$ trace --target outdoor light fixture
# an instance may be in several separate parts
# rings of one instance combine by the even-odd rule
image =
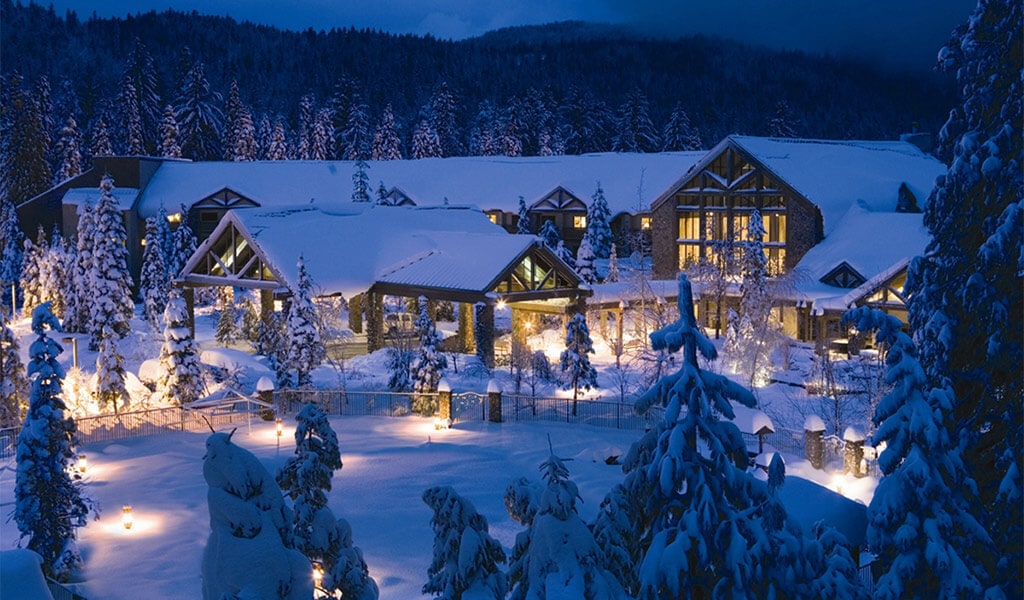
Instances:
[[[124,529],[129,530],[132,528],[133,522],[132,508],[131,505],[125,504],[122,508],[122,522]]]
[[[312,574],[314,585],[316,589],[320,589],[324,575],[324,571],[322,565],[318,562],[313,562],[312,570]]]
[[[63,343],[72,343],[72,350],[73,368],[78,368],[78,359],[77,338],[71,336],[67,336],[62,338]]]
[[[499,298],[496,303],[496,308],[499,310],[503,310],[506,306],[506,302],[503,298]]]
[[[88,464],[86,454],[81,454],[78,456],[77,467],[79,472],[83,474],[86,473]]]
[[[278,450],[280,446],[280,442],[283,432],[283,421],[279,416],[276,420],[276,432],[277,444]]]

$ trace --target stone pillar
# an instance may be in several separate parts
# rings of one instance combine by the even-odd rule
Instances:
[[[275,386],[272,380],[264,376],[257,381],[256,388],[258,399],[271,405],[274,404],[273,394]],[[275,411],[273,407],[270,408],[261,408],[259,412],[262,419],[266,421],[271,421],[275,419]]]
[[[354,333],[358,334],[363,333],[363,294],[356,294],[349,302],[349,316],[348,320],[349,328]]]
[[[364,309],[366,317],[367,343],[368,352],[373,352],[383,347],[383,299],[378,293],[366,292],[364,300],[365,305]]]
[[[439,382],[437,387],[438,395],[438,415],[435,427],[438,429],[450,427],[453,421],[452,392],[447,380],[442,378]]]
[[[502,409],[502,391],[496,380],[491,379],[488,384],[487,392],[488,398],[488,419],[490,422],[499,423],[503,422]]]
[[[472,304],[465,302],[460,302],[458,316],[458,350],[463,353],[471,353],[475,352],[475,347],[473,343],[473,323]]]
[[[844,432],[843,436],[845,444],[844,453],[844,472],[851,473],[856,477],[861,477],[865,474],[861,464],[864,458],[863,447],[865,436],[861,431],[854,427],[848,427]]]
[[[474,335],[477,355],[489,369],[493,369],[495,361],[494,348],[494,305],[488,302],[474,304]]]
[[[811,464],[813,468],[820,470],[824,468],[824,459],[823,436],[825,429],[825,425],[821,418],[815,415],[810,415],[805,421],[804,429],[805,433],[805,455],[807,459]]]

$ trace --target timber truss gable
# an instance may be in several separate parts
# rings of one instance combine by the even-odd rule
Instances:
[[[529,207],[529,211],[571,211],[576,210],[587,211],[587,206],[582,200],[562,186],[558,186]]]
[[[228,286],[272,290],[286,285],[284,278],[276,270],[250,234],[232,213],[228,213],[213,232],[200,246],[185,265],[179,280],[187,284]]]

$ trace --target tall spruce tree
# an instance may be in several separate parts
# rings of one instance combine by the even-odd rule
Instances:
[[[288,371],[295,371],[295,387],[306,388],[312,384],[311,372],[324,361],[326,354],[316,325],[317,321],[312,299],[312,283],[306,271],[303,259],[300,255],[297,265],[297,277],[292,295],[285,325],[288,349],[287,358]]]
[[[64,239],[56,225],[55,225],[52,232],[47,253],[42,263],[40,276],[45,299],[51,301],[53,313],[61,317],[66,314],[67,300],[74,257],[73,253],[68,251]]]
[[[160,126],[160,134],[159,155],[166,158],[181,158],[181,148],[178,142],[179,132],[176,115],[172,106],[168,104],[165,108]]]
[[[194,160],[216,160],[223,157],[220,146],[223,123],[223,114],[218,106],[221,101],[220,94],[212,91],[206,77],[203,63],[196,61],[192,65],[185,77],[175,107],[175,111],[179,127],[182,156]]]
[[[140,156],[145,154],[145,144],[142,121],[135,85],[127,75],[123,80],[118,102],[120,131],[120,146],[126,154],[133,156]]]
[[[413,383],[413,391],[419,394],[431,394],[437,391],[437,387],[447,366],[447,359],[444,353],[439,349],[441,338],[436,329],[435,324],[428,311],[429,306],[426,298],[421,296],[419,300],[419,313],[414,325],[419,341],[419,347],[410,366],[410,378]],[[422,414],[432,415],[436,407],[436,400],[431,396],[419,396],[414,399],[414,408]]]
[[[142,302],[144,315],[154,332],[160,331],[162,327],[161,321],[171,286],[171,281],[168,275],[165,260],[165,254],[157,218],[151,217],[146,220],[145,249],[143,253],[143,263],[140,275],[140,288],[139,295]]]
[[[597,372],[591,363],[588,355],[594,353],[593,345],[586,322],[585,315],[577,313],[571,318],[566,327],[565,348],[560,356],[560,362],[561,370],[567,379],[564,386],[566,390],[573,389],[573,414],[577,414],[577,400],[581,389],[585,391],[597,387]]]
[[[1024,289],[1021,285],[1024,208],[1024,177],[1020,166],[1024,143],[1021,69],[1008,67],[1019,64],[1024,48],[1024,10],[1018,1],[982,0],[965,24],[957,28],[950,43],[939,52],[940,66],[956,75],[962,103],[953,109],[939,136],[939,156],[949,163],[948,172],[940,178],[925,207],[924,222],[933,237],[924,254],[910,265],[907,286],[909,320],[930,387],[951,390],[953,415],[945,424],[961,447],[967,471],[978,483],[981,501],[969,508],[996,541],[995,564],[990,567],[991,578],[981,583],[999,585],[1007,597],[1024,596],[1024,549],[1019,542],[1024,532],[1024,511],[1020,510],[1024,464],[1024,391],[1019,369],[1024,361]]]
[[[387,104],[375,130],[371,155],[372,160],[402,160],[401,143],[397,130],[391,104]]]
[[[69,285],[65,295],[66,307],[63,322],[65,331],[75,333],[88,333],[91,329],[91,274],[93,250],[94,224],[94,211],[91,203],[85,202],[77,207],[78,218],[76,248],[69,275]]]
[[[370,202],[369,187],[369,177],[367,173],[368,166],[364,160],[357,160],[354,164],[355,170],[352,177],[353,184],[352,201],[365,203]]]
[[[77,176],[82,172],[81,136],[78,130],[77,124],[73,116],[69,116],[59,133],[58,152],[60,159],[60,166],[55,179],[56,184]]]
[[[181,276],[183,270],[189,258],[194,254],[197,249],[197,242],[196,238],[188,224],[188,209],[182,204],[181,211],[181,220],[173,235],[173,248],[169,254],[169,258],[167,266],[169,275],[173,278]]]
[[[43,102],[38,93],[22,89],[20,76],[14,75],[8,79],[10,87],[8,105],[6,112],[11,120],[4,133],[8,136],[3,145],[4,152],[0,153],[0,159],[4,160],[0,166],[0,189],[15,206],[19,205],[51,187],[53,177],[47,157],[50,143],[50,133],[46,123]]]
[[[523,196],[519,196],[519,204],[517,222],[517,233],[530,235],[533,234],[529,212]]]
[[[440,153],[436,156],[447,157],[461,156],[464,150],[458,129],[457,120],[459,107],[456,99],[450,90],[446,81],[442,81],[438,86],[425,110],[431,130],[436,134]]]
[[[988,535],[972,514],[971,505],[977,503],[977,486],[968,474],[948,429],[952,406],[950,389],[929,388],[912,340],[901,331],[902,323],[896,318],[868,306],[847,311],[842,320],[866,332],[873,331],[880,347],[887,348],[885,382],[893,388],[880,402],[872,418],[877,428],[871,439],[874,445],[886,444],[878,462],[883,475],[869,507],[868,543],[882,570],[874,595],[877,599],[982,597],[982,582],[987,579],[979,552],[991,553],[992,549]]]
[[[608,259],[614,239],[611,231],[610,222],[611,216],[604,193],[599,182],[592,198],[592,202],[588,208],[586,236],[589,241],[594,253],[597,258]]]
[[[6,305],[10,302],[15,302],[12,298],[12,287],[20,281],[24,248],[23,244],[24,235],[20,227],[13,199],[6,197],[0,196],[0,285],[4,286],[0,295],[0,306]],[[11,309],[16,309],[12,304]]]
[[[109,334],[121,338],[129,332],[131,316],[135,310],[131,295],[132,283],[128,269],[126,241],[127,236],[119,204],[112,194],[113,180],[108,176],[104,176],[100,188],[101,196],[93,212],[94,225],[91,242],[92,253],[89,274],[90,338],[90,350],[100,350],[100,340]]]
[[[736,416],[730,401],[752,408],[757,403],[749,391],[724,377],[699,368],[698,353],[711,361],[718,356],[713,344],[702,335],[694,317],[692,289],[685,275],[680,273],[678,303],[680,320],[650,335],[654,350],[683,351],[680,371],[663,377],[636,402],[638,412],[660,404],[666,413],[655,434],[657,441],[642,467],[648,480],[654,482],[646,507],[652,519],[649,531],[642,534],[648,541],[640,568],[641,597],[675,598],[685,594],[697,597],[747,597],[755,568],[745,550],[757,540],[754,509],[766,500],[765,485],[746,472],[746,446],[738,429],[731,421]]]
[[[42,227],[40,225],[37,229],[37,237],[34,243],[26,239],[24,244],[21,274],[19,285],[23,295],[23,312],[28,313],[43,302],[46,295],[44,288],[43,273],[44,263],[50,247]]]
[[[649,104],[645,95],[639,90],[635,90],[627,96],[626,100],[619,109],[617,123],[617,130],[612,147],[613,151],[622,152],[656,152],[660,147],[658,135],[649,116]]]
[[[769,380],[771,373],[771,352],[774,345],[775,333],[770,317],[773,301],[768,285],[768,266],[763,244],[765,232],[759,211],[755,210],[750,214],[746,241],[742,243],[743,255],[740,267],[742,276],[740,306],[742,319],[748,321],[749,329],[738,338],[739,368],[749,379],[748,385],[762,386]]]
[[[675,105],[662,133],[662,149],[666,151],[692,151],[704,149],[699,130],[692,125],[688,115],[681,101]]]
[[[6,318],[0,316],[0,428],[8,428],[18,426],[21,422],[21,417],[27,407],[29,387],[25,372],[25,368],[20,357],[18,340],[8,325]]]
[[[421,120],[413,133],[411,153],[413,159],[417,159],[439,157],[443,156],[438,136],[427,120]]]
[[[588,284],[593,284],[597,282],[597,275],[594,252],[588,239],[584,237],[579,246],[575,259],[575,265],[576,271],[584,282]]]
[[[15,508],[14,517],[22,538],[29,538],[27,547],[41,556],[45,575],[66,582],[73,571],[81,565],[81,559],[74,545],[76,527],[85,526],[91,503],[82,493],[80,483],[73,478],[69,467],[74,457],[76,426],[71,416],[65,417],[66,406],[61,398],[64,371],[57,359],[63,348],[47,336],[46,329],[61,331],[58,321],[45,303],[34,310],[32,316],[32,330],[38,337],[29,348],[30,361],[27,370],[31,383],[28,412],[18,438],[16,454]]]
[[[117,344],[121,338],[109,324],[103,326],[99,343],[99,350],[96,361],[96,390],[95,394],[98,405],[104,409],[111,407],[115,414],[127,405],[130,397],[126,385],[127,374],[123,357]]]
[[[172,292],[167,302],[163,315],[164,323],[164,339],[159,358],[162,374],[158,385],[159,391],[165,400],[180,405],[186,405],[196,400],[201,396],[203,387],[202,374],[199,358],[199,353],[189,326],[189,313],[184,299],[176,292]]]

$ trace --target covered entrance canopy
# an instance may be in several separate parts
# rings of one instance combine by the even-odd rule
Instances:
[[[228,212],[183,268],[177,283],[187,289],[199,286],[222,285],[262,290],[262,311],[271,311],[273,294],[288,294],[298,278],[297,262],[301,256],[318,296],[341,295],[350,300],[359,296],[366,315],[368,350],[382,347],[383,295],[389,295],[459,302],[465,308],[477,305],[475,318],[492,321],[495,304],[510,303],[548,312],[573,312],[590,292],[571,269],[534,236],[508,234],[477,209],[468,207],[390,207],[346,203],[337,207],[302,206],[289,209],[250,209]]]

